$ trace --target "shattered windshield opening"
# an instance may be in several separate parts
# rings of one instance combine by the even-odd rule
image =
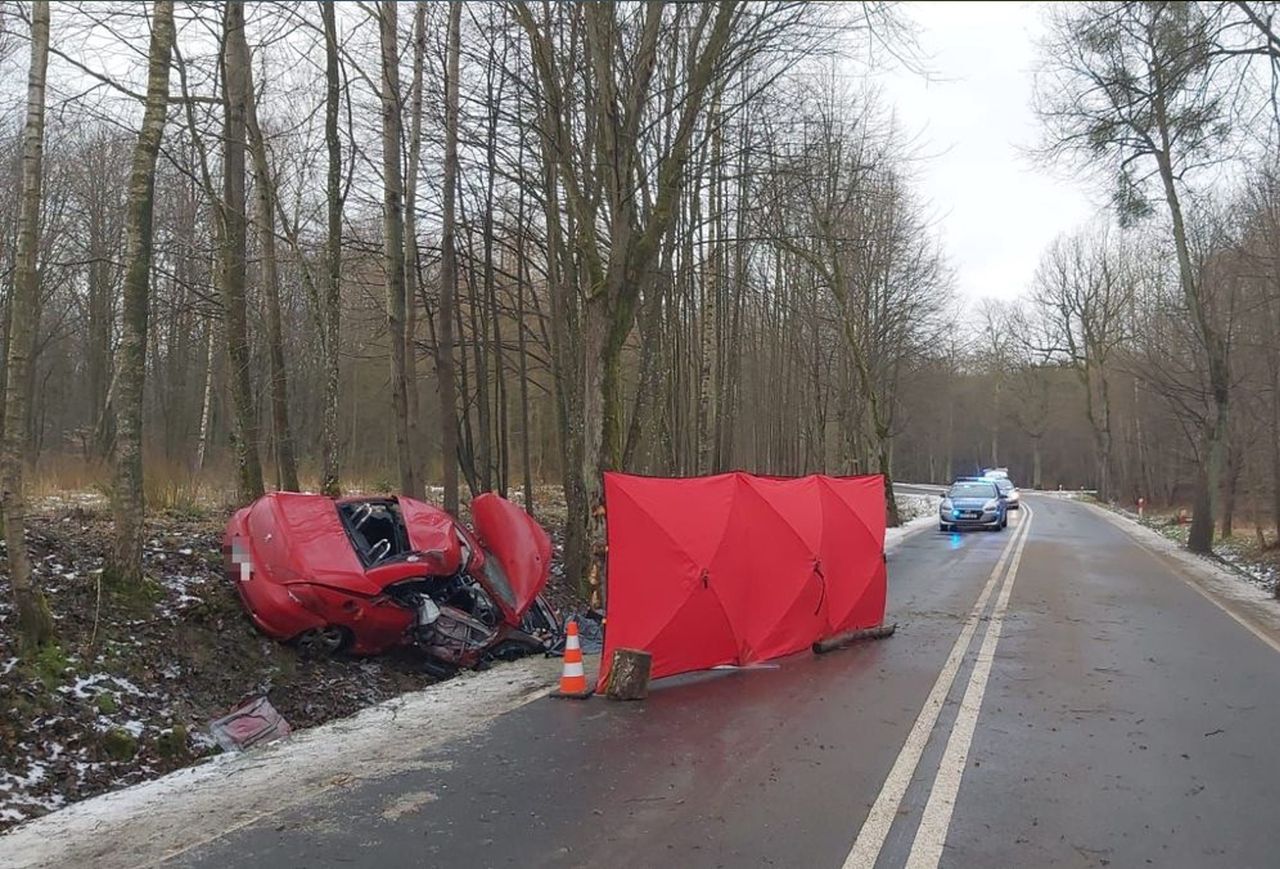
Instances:
[[[515,610],[517,606],[516,596],[507,577],[504,569],[496,556],[486,551],[486,557],[484,561],[484,571],[487,582],[493,594],[497,595],[510,610]]]

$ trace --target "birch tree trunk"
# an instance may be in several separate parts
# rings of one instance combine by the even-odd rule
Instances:
[[[211,433],[210,429],[214,394],[214,376],[215,354],[218,343],[216,335],[216,320],[212,317],[207,317],[205,327],[205,363],[196,455],[194,471],[198,476],[205,467]]]
[[[343,203],[341,141],[337,132],[341,97],[338,47],[334,6],[329,3],[321,3],[326,57],[326,84],[325,135],[327,158],[326,200],[327,204],[326,275],[321,332],[324,356],[323,365],[325,373],[321,439],[322,459],[321,492],[334,498],[340,494],[340,448],[339,425],[340,377],[342,217]]]
[[[442,250],[441,254],[439,324],[437,331],[436,364],[440,406],[443,500],[446,511],[456,514],[459,503],[457,454],[458,422],[454,359],[454,313],[457,291],[457,268],[455,243],[455,205],[458,169],[457,141],[459,91],[458,84],[460,49],[460,1],[450,3],[447,43],[447,65],[445,81],[445,146],[443,174]]]
[[[418,497],[410,444],[405,369],[406,346],[405,341],[405,270],[403,193],[401,151],[401,115],[396,1],[384,0],[380,5],[381,83],[382,130],[384,256],[388,335],[390,344],[392,408],[400,493],[410,497]]]
[[[143,123],[134,152],[126,219],[126,266],[122,320],[115,389],[112,403],[115,410],[115,467],[112,494],[115,527],[110,569],[118,581],[132,583],[142,580],[142,548],[145,513],[142,448],[143,407],[152,255],[152,235],[155,169],[167,117],[169,93],[170,55],[175,37],[172,2],[156,2],[149,54],[149,75]]]
[[[244,6],[238,2],[225,5],[222,62],[224,85],[223,103],[224,113],[222,227],[220,274],[221,293],[225,316],[229,366],[229,377],[235,421],[235,434],[238,468],[238,495],[241,501],[248,502],[260,497],[265,489],[259,453],[259,433],[251,383],[251,358],[248,334],[246,291],[245,159],[247,64],[235,56],[234,45],[244,40]]]
[[[28,387],[34,343],[39,286],[37,266],[41,210],[45,85],[49,46],[50,9],[46,0],[33,3],[31,33],[31,55],[25,125],[22,140],[21,193],[11,308],[11,327],[6,369],[3,449],[0,455],[3,489],[0,498],[11,585],[18,617],[19,647],[27,654],[54,639],[53,623],[43,595],[32,585],[31,566],[25,539],[25,457],[29,436],[29,400]]]

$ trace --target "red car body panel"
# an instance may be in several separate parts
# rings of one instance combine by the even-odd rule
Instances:
[[[445,511],[422,502],[406,498],[398,499],[412,548],[425,556],[433,563],[434,571],[440,574],[450,574],[458,570],[461,565],[461,547],[456,524],[453,518]]]
[[[551,541],[545,530],[520,507],[492,493],[478,495],[472,502],[472,517],[480,544],[500,563],[496,571],[491,563],[483,572],[488,579],[488,589],[508,620],[516,623],[545,585],[551,562]],[[510,591],[501,588],[503,577]]]
[[[446,511],[409,498],[384,499],[397,505],[412,552],[366,568],[339,513],[341,505],[374,499],[335,499],[319,495],[277,492],[266,495],[231,516],[224,538],[225,570],[257,628],[276,639],[287,640],[313,629],[337,624],[351,633],[351,652],[362,655],[378,654],[407,641],[416,615],[383,593],[387,586],[403,580],[456,574],[462,565],[464,539],[471,553],[468,572],[498,604],[505,622],[515,628],[545,584],[550,567],[550,542],[544,530],[517,506],[495,495],[481,495],[473,504],[479,540],[473,538]],[[511,592],[499,587],[506,577]],[[493,554],[487,559],[481,545]]]

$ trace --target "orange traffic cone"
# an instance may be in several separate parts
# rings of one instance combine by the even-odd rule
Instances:
[[[587,684],[576,621],[571,619],[566,626],[566,638],[563,661],[563,669],[559,688],[552,696],[564,698],[583,699],[590,696],[592,692]]]

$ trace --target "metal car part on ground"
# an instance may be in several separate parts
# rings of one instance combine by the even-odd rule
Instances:
[[[541,594],[549,575],[552,547],[547,533],[522,508],[494,494],[482,494],[472,501],[474,532],[442,510],[424,502],[402,497],[334,498],[311,494],[279,492],[266,495],[232,515],[224,536],[224,568],[254,624],[267,635],[314,652],[376,655],[401,645],[415,645],[427,655],[424,666],[437,677],[496,659],[509,659],[551,648],[559,638],[560,620]]]

